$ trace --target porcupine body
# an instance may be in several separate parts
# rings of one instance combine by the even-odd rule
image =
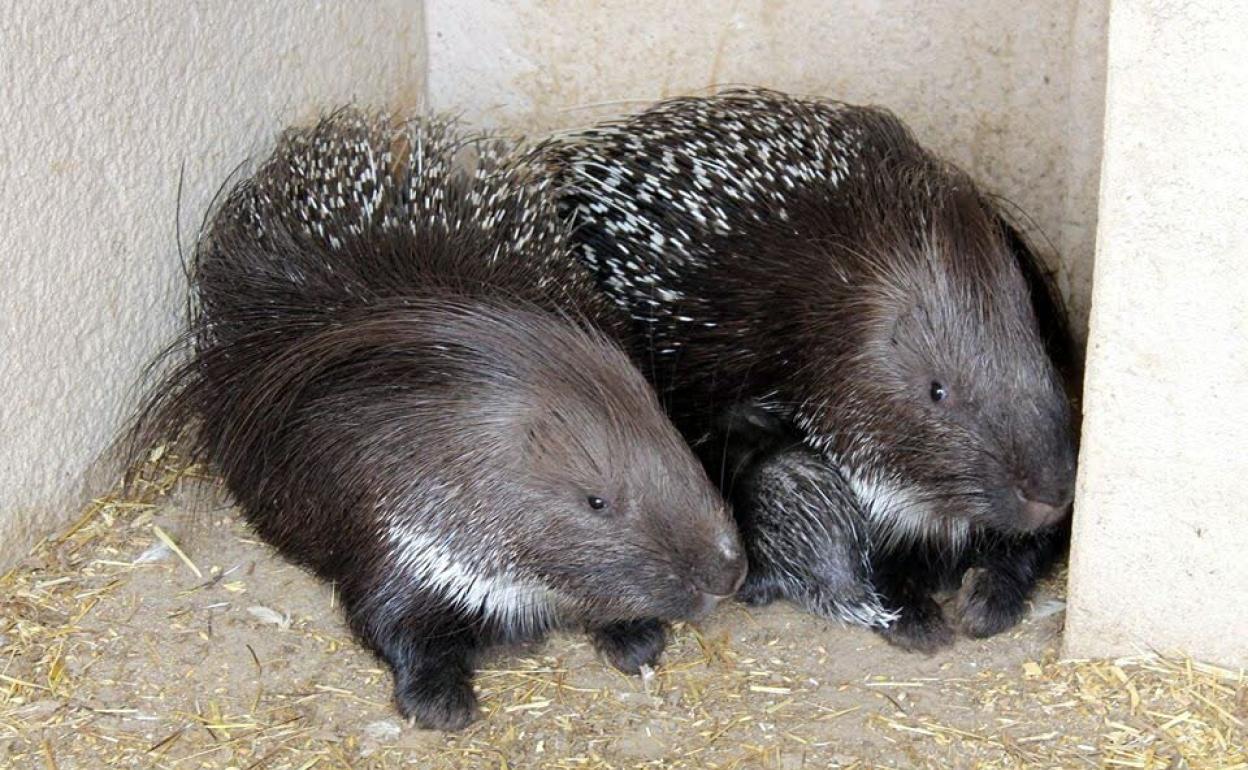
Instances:
[[[406,121],[345,109],[306,129],[287,130],[269,158],[216,209],[197,249],[191,279],[193,308],[186,337],[187,360],[154,390],[136,425],[136,443],[187,432],[192,453],[219,473],[250,525],[282,554],[334,582],[354,632],[393,669],[398,710],[424,726],[455,729],[474,719],[473,659],[484,646],[540,637],[553,626],[583,626],[610,662],[629,672],[655,662],[664,645],[666,621],[700,614],[739,585],[745,561],[722,501],[658,405],[652,390],[611,338],[621,327],[584,272],[568,257],[566,233],[544,184],[504,144],[463,135],[441,119]]]
[[[929,651],[953,639],[934,594],[963,582],[958,608],[960,626],[972,636],[989,636],[1017,622],[1032,586],[1056,553],[1072,491],[1075,448],[1070,406],[1054,361],[1071,364],[1070,339],[1058,304],[1025,240],[966,175],[923,149],[896,117],[884,110],[794,97],[762,90],[737,90],[706,97],[669,100],[633,116],[563,137],[549,145],[546,156],[563,188],[564,214],[575,222],[579,259],[596,274],[600,286],[632,319],[640,360],[685,436],[702,446],[709,471],[722,477],[744,531],[771,530],[771,537],[746,537],[752,568],[742,595],[757,601],[788,595],[814,609],[837,606],[844,583],[819,579],[821,556],[768,543],[805,542],[810,529],[868,526],[871,570],[851,576],[877,588],[899,619],[874,623],[897,645]],[[785,421],[807,451],[820,457],[821,484],[838,503],[814,518],[802,503],[756,482],[772,473],[774,433],[738,418],[725,437],[725,416],[750,412]],[[854,623],[878,613],[832,612]],[[722,458],[745,454],[750,462],[727,468]],[[746,449],[724,450],[733,433]],[[842,550],[832,562],[852,565]]]

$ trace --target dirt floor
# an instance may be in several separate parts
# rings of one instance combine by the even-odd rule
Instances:
[[[865,631],[840,627],[781,605],[753,611],[732,603],[701,625],[680,627],[660,669],[649,680],[622,676],[598,662],[584,637],[566,634],[534,647],[499,651],[486,660],[477,678],[484,708],[481,720],[457,736],[419,730],[403,724],[389,704],[390,675],[350,639],[330,590],[276,557],[252,536],[229,508],[185,505],[196,483],[167,470],[156,477],[147,502],[112,498],[96,501],[65,535],[48,541],[0,581],[0,767],[24,768],[160,767],[165,768],[608,768],[1043,767],[1247,768],[1248,679],[1237,673],[1178,659],[1151,657],[1113,662],[1057,662],[1064,605],[1058,579],[1044,586],[1025,622],[1012,633],[983,642],[965,639],[933,658],[898,652]]]

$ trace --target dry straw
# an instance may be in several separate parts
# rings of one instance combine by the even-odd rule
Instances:
[[[665,664],[643,680],[620,677],[593,660],[582,638],[572,637],[487,659],[479,676],[484,718],[458,736],[433,735],[401,726],[388,704],[388,675],[348,639],[328,591],[320,618],[293,617],[254,603],[245,566],[210,567],[214,554],[196,552],[156,522],[167,497],[200,474],[163,452],[145,470],[135,495],[95,499],[65,534],[45,541],[0,583],[0,766],[27,768],[124,767],[278,769],[432,767],[548,768],[1050,767],[1247,769],[1248,684],[1244,674],[1178,657],[1150,656],[1114,661],[1057,661],[1052,653],[1009,668],[970,675],[885,677],[871,675],[872,657],[863,656],[856,680],[820,683],[792,662],[816,644],[808,634],[842,633],[809,620],[803,637],[732,643],[726,627],[748,628],[753,616],[738,607],[716,633],[689,626],[679,628]],[[157,576],[171,610],[155,614],[133,585],[144,574]],[[274,559],[238,524],[228,530],[239,548],[250,549],[262,569]],[[283,661],[319,661],[317,681],[287,681]],[[254,643],[230,634],[243,622],[260,629]],[[129,680],[118,679],[119,660],[133,663]],[[232,675],[213,679],[218,666]]]

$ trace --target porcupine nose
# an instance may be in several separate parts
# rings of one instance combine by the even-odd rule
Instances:
[[[736,538],[725,537],[718,545],[717,553],[707,558],[700,568],[693,571],[691,581],[697,590],[716,599],[722,599],[734,595],[745,579],[747,567],[746,557]]]
[[[1063,433],[1051,442],[1051,448],[1047,450],[1048,461],[1035,464],[1030,473],[1022,474],[1016,478],[1014,492],[1020,504],[1023,528],[1029,530],[1039,529],[1057,523],[1066,514],[1073,499],[1076,470],[1076,457],[1073,442]]]
[[[1032,530],[1042,528],[1058,522],[1065,514],[1071,502],[1070,494],[1066,493],[1061,495],[1044,496],[1036,495],[1034,491],[1021,487],[1016,487],[1014,491],[1021,505],[1023,517],[1027,529]]]

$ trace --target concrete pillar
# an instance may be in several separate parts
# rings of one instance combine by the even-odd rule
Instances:
[[[1231,665],[1248,666],[1248,62],[1243,54],[1248,32],[1248,5],[1232,0],[1116,0],[1111,9],[1104,149],[1085,400],[1084,444],[1079,474],[1065,652],[1076,657],[1176,650]]]
[[[5,3],[0,19],[0,235],[0,568],[78,511],[85,491],[84,472],[114,435],[124,412],[133,406],[139,368],[172,339],[186,295],[175,245],[179,172],[185,170],[181,219],[188,246],[209,199],[235,166],[268,144],[280,126],[350,99],[413,105],[424,96],[425,43],[421,3],[406,0],[353,4],[216,2],[188,4],[121,0],[103,4]]]

